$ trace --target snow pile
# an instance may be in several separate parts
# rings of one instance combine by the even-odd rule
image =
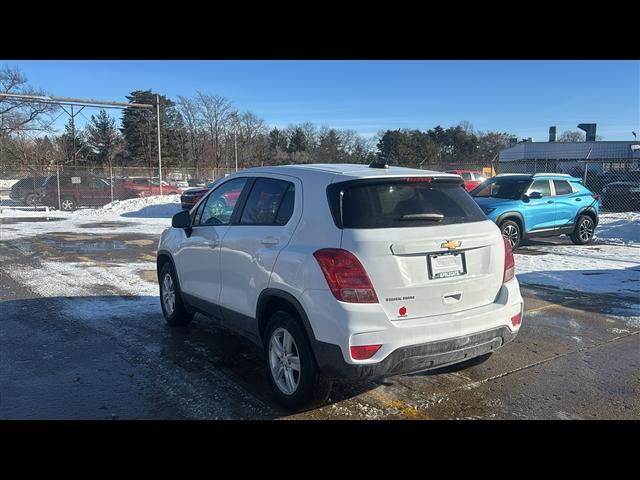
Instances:
[[[75,214],[81,216],[118,216],[142,218],[170,218],[181,210],[180,203],[180,196],[175,194],[169,195],[148,196],[132,199],[115,201],[97,209],[91,210],[80,210]]]
[[[599,223],[595,232],[595,238],[596,242],[602,242],[629,245],[640,245],[640,213],[636,212],[624,212],[620,213],[608,213],[600,215]]]

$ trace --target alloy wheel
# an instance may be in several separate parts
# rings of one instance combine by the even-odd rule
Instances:
[[[291,334],[285,328],[277,328],[272,332],[269,344],[269,363],[271,374],[278,389],[286,395],[292,395],[298,387],[300,380],[301,367],[300,366],[300,359],[297,346]]]
[[[579,235],[582,241],[586,242],[590,240],[593,234],[594,229],[593,227],[593,223],[590,219],[586,218],[580,223],[579,230]]]
[[[173,280],[170,274],[167,273],[164,277],[162,285],[162,300],[165,311],[168,316],[172,315],[175,308],[175,292]]]
[[[512,225],[508,225],[503,229],[502,233],[503,237],[508,240],[512,248],[517,244],[519,235],[518,231],[516,227]]]

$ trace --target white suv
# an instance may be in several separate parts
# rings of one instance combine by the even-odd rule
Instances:
[[[301,410],[322,404],[328,398],[333,378],[382,377],[440,367],[490,353],[514,338],[521,324],[523,302],[514,273],[513,254],[494,223],[488,219],[464,189],[458,175],[396,167],[330,164],[265,167],[245,170],[220,180],[196,206],[173,216],[172,227],[164,231],[159,244],[157,262],[162,310],[169,325],[186,325],[197,311],[207,314],[264,347],[269,380],[278,399],[290,409]]]

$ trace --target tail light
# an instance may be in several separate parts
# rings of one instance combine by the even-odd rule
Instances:
[[[341,301],[351,303],[378,303],[378,298],[369,278],[364,268],[357,258],[351,252],[341,249],[322,249],[315,252],[314,256],[320,265],[329,287],[335,298]]]
[[[505,253],[504,266],[503,279],[503,283],[506,283],[514,278],[515,270],[515,262],[511,246],[508,240],[503,237]]]
[[[513,327],[516,327],[521,324],[521,321],[522,317],[521,313],[518,313],[518,314],[512,317],[511,320]]]
[[[376,345],[356,346],[351,346],[350,349],[351,355],[354,360],[365,360],[370,358],[382,347],[381,343]]]

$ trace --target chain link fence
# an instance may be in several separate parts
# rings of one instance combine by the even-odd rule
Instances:
[[[132,167],[87,167],[57,166],[39,167],[11,167],[0,168],[0,206],[34,210],[53,209],[70,211],[80,208],[98,208],[114,201],[157,195],[179,195],[185,190],[196,187],[203,187],[215,180],[235,172],[235,169],[212,169],[172,168],[162,169],[162,182],[157,168]]]
[[[78,208],[97,208],[114,201],[154,195],[179,195],[186,189],[205,186],[218,179],[235,172],[234,168],[202,169],[171,167],[162,170],[162,182],[157,168],[115,166],[111,167],[34,166],[30,167],[0,167],[0,206],[28,209],[43,209],[74,210]],[[565,162],[554,160],[525,160],[514,162],[439,162],[420,165],[420,169],[458,173],[465,179],[465,189],[470,190],[485,179],[501,173],[565,173],[581,178],[583,182],[594,194],[598,195],[603,211],[640,211],[640,171],[630,162],[615,164],[599,161]]]

